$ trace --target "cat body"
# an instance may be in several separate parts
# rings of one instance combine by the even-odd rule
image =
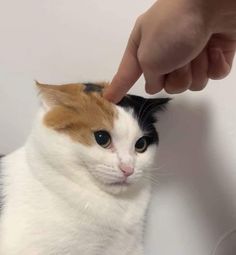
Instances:
[[[152,127],[146,130],[141,128],[141,122],[137,121],[134,114],[135,108],[128,107],[130,98],[116,106],[104,100],[99,91],[85,91],[89,87],[79,83],[68,91],[62,87],[40,85],[40,91],[42,95],[43,105],[40,110],[31,133],[25,145],[21,148],[3,159],[1,177],[3,200],[2,211],[0,215],[0,255],[7,255],[134,255],[143,255],[143,231],[145,215],[150,198],[151,190],[150,180],[144,172],[153,169],[158,137],[156,132]],[[158,109],[169,100],[159,101]],[[152,134],[146,141],[140,139]],[[150,125],[155,119],[149,119]],[[89,109],[96,100],[96,105]]]
[[[11,187],[7,190],[11,195],[8,199],[8,206],[3,217],[4,224],[1,229],[1,250],[0,254],[5,255],[32,254],[32,255],[55,254],[66,254],[70,255],[85,254],[91,255],[102,254],[106,255],[111,254],[141,254],[143,226],[143,220],[149,199],[150,192],[148,188],[143,189],[138,191],[138,194],[134,191],[130,193],[128,197],[116,197],[98,189],[96,186],[89,190],[83,187],[91,184],[83,179],[82,183],[73,183],[57,176],[52,173],[46,175],[45,177],[35,176],[27,164],[25,148],[22,148],[5,159],[5,167],[8,171],[8,178],[14,180]],[[34,155],[32,159],[38,171],[49,169],[39,161],[37,163]],[[48,183],[48,179],[43,178],[53,178],[54,182],[52,186]]]

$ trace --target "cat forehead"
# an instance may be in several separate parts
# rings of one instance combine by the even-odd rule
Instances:
[[[73,140],[90,146],[93,142],[92,132],[98,130],[106,130],[110,132],[113,129],[114,121],[117,117],[118,112],[115,105],[106,100],[102,96],[102,92],[106,84],[83,84],[79,83],[77,84],[55,85],[48,85],[38,84],[38,85],[42,99],[49,105],[49,109],[46,113],[43,119],[43,123],[49,128],[51,128],[59,132],[69,135]]]
[[[128,139],[134,138],[138,136],[142,135],[142,131],[139,125],[137,118],[135,117],[134,110],[131,108],[125,108],[118,106],[116,106],[118,114],[117,113],[117,117],[114,121],[114,126],[113,133],[115,133],[120,137],[125,137]]]

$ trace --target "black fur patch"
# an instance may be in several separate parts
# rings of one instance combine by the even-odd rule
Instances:
[[[156,130],[154,125],[157,120],[156,118],[156,114],[157,112],[165,109],[165,105],[170,101],[170,98],[144,98],[139,96],[131,95],[127,95],[116,105],[118,105],[125,108],[129,108],[133,109],[135,117],[138,119],[139,124],[140,128],[144,131],[144,133],[147,138],[149,144],[157,143],[158,144],[159,139],[158,134]]]
[[[101,93],[103,89],[103,86],[97,84],[89,83],[86,83],[82,84],[86,86],[85,87],[84,92],[90,93],[92,92],[96,92]]]

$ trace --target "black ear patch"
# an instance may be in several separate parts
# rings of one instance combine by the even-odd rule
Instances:
[[[104,88],[103,86],[97,84],[89,83],[85,83],[83,84],[85,87],[84,92],[89,93],[93,92],[102,93],[102,92]]]
[[[145,98],[138,96],[132,95],[128,95],[123,98],[117,105],[123,107],[123,108],[132,109],[135,117],[138,121],[140,127],[143,131],[145,135],[149,138],[149,143],[158,143],[158,135],[155,128],[154,124],[157,120],[156,117],[156,113],[165,109],[166,105],[171,99],[169,98]]]
[[[138,113],[138,115],[145,111],[154,113],[165,109],[166,105],[171,99],[169,98],[144,98],[140,96],[133,95],[129,95],[129,94],[125,96],[117,105],[121,106],[125,108],[130,108],[134,109],[135,113]]]

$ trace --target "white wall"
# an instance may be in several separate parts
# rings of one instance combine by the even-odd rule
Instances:
[[[115,72],[136,17],[149,7],[153,1],[111,0],[96,1],[92,0],[83,1],[73,0],[40,0],[0,0],[0,145],[0,153],[8,153],[20,146],[24,141],[30,129],[31,122],[38,105],[33,80],[36,79],[43,82],[56,83],[86,81],[110,80]],[[219,82],[212,82],[204,92],[196,93],[189,92],[179,96],[172,102],[168,112],[163,115],[160,122],[161,152],[160,159],[161,171],[167,174],[157,174],[160,183],[155,189],[153,203],[150,211],[148,227],[146,234],[146,254],[178,255],[183,254],[209,254],[209,248],[219,235],[236,225],[236,163],[235,159],[236,145],[236,103],[235,99],[236,87],[236,75],[234,67],[229,78]],[[142,80],[140,80],[132,92],[143,94]]]

